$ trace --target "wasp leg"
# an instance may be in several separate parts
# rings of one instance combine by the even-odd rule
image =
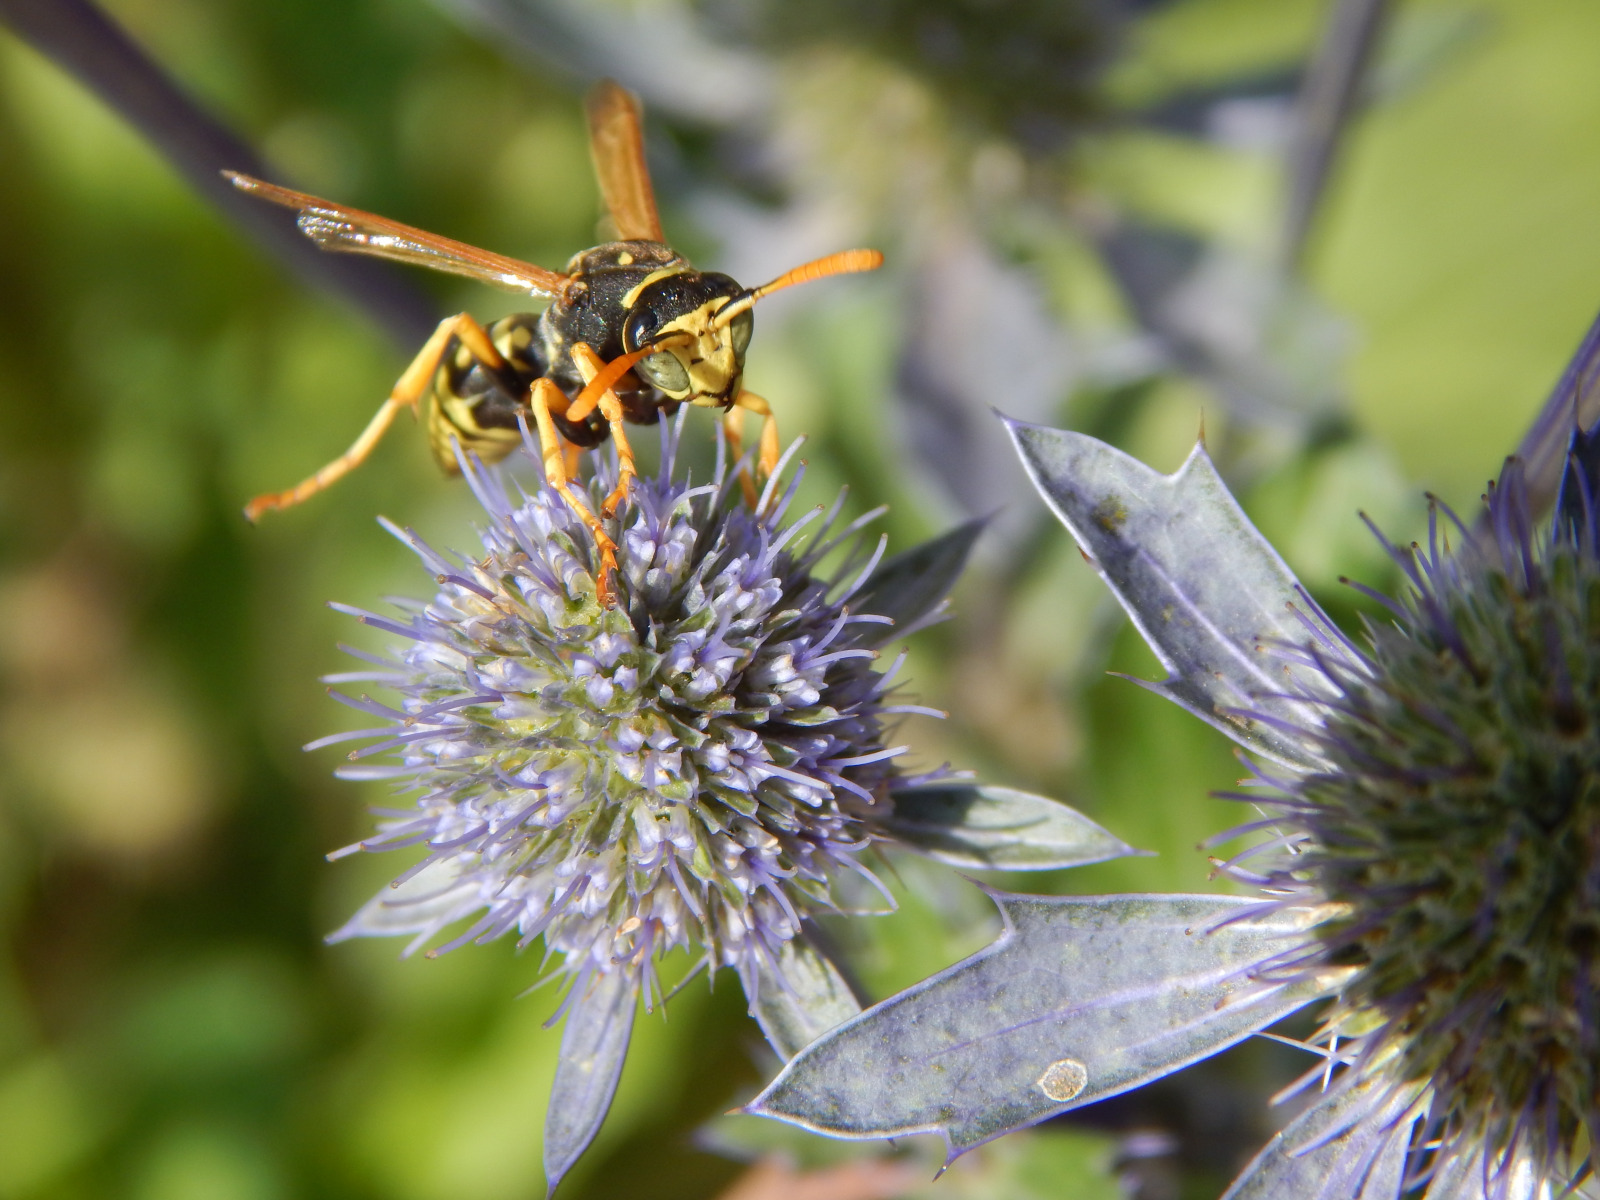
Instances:
[[[747,465],[739,462],[743,449],[743,428],[744,410],[734,406],[728,410],[723,419],[724,434],[731,461],[738,463],[738,476],[744,499],[749,508],[754,509],[759,501],[754,479]]]
[[[630,483],[637,475],[635,460],[625,430],[622,405],[614,390],[606,388],[595,401],[608,424],[619,460],[619,474],[617,486],[605,500],[602,511],[608,517],[613,515],[621,501],[627,496]],[[587,343],[578,342],[571,348],[571,357],[587,384],[591,383],[606,365]],[[582,397],[566,413],[567,419],[577,421],[587,416],[591,408],[585,405],[580,413],[583,402]]]
[[[368,457],[403,408],[415,408],[427,389],[452,338],[457,338],[475,356],[492,368],[501,369],[506,364],[483,328],[470,314],[461,313],[442,321],[394,386],[389,397],[347,451],[292,488],[255,497],[244,508],[246,519],[255,524],[265,512],[294,506],[325,489],[357,467]]]
[[[552,381],[541,377],[534,382],[531,392],[531,406],[538,434],[545,477],[589,529],[599,555],[596,597],[603,606],[611,607],[615,600],[612,583],[617,566],[615,544],[605,531],[600,521],[571,488],[565,462],[565,444],[556,430],[551,416],[552,406],[566,408],[567,398]]]
[[[758,466],[762,477],[769,477],[776,471],[780,456],[780,444],[777,426],[768,402],[757,394],[742,389],[734,403],[735,408],[750,411],[764,418],[763,426],[759,441]]]

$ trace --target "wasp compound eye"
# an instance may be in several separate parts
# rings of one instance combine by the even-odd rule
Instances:
[[[690,386],[689,375],[681,361],[672,353],[663,351],[648,356],[635,365],[635,369],[651,384],[669,394],[685,392]]]
[[[626,351],[631,352],[645,345],[662,324],[662,316],[652,307],[636,306],[625,322],[623,332],[623,343]]]
[[[753,331],[753,313],[748,309],[733,318],[729,325],[729,332],[733,353],[742,359],[749,345]]]

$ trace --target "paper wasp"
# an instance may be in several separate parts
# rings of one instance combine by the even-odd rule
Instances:
[[[434,456],[447,473],[457,472],[456,444],[492,463],[519,446],[524,422],[536,429],[546,478],[590,528],[600,555],[599,592],[608,602],[616,549],[598,517],[570,487],[580,449],[614,438],[619,462],[619,482],[601,509],[612,515],[637,472],[624,423],[652,424],[684,403],[723,409],[728,437],[737,456],[744,412],[764,417],[758,457],[760,471],[770,475],[780,454],[776,426],[766,400],[741,386],[756,301],[784,287],[836,274],[875,269],[883,260],[876,250],[849,250],[806,263],[757,288],[746,289],[724,274],[698,271],[664,242],[643,150],[640,109],[635,97],[610,80],[595,87],[586,103],[591,149],[604,201],[620,238],[575,255],[562,274],[230,171],[224,173],[239,189],[297,211],[299,228],[324,250],[371,255],[461,275],[505,289],[551,299],[543,314],[514,314],[484,327],[466,312],[444,319],[413,360],[373,419],[346,452],[291,489],[255,497],[244,511],[252,522],[268,511],[296,505],[346,475],[367,457],[402,409],[421,410]]]

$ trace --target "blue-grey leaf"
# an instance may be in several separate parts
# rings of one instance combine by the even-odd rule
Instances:
[[[477,882],[464,877],[462,862],[454,857],[429,864],[401,883],[384,890],[361,907],[345,925],[327,936],[326,941],[333,943],[357,937],[392,936],[408,933],[418,935],[405,952],[409,955],[422,946],[428,939],[465,915],[481,907]]]
[[[1010,432],[1032,481],[1106,581],[1170,675],[1162,683],[1146,684],[1210,723],[1249,750],[1300,768],[1320,765],[1314,746],[1283,726],[1316,727],[1318,714],[1281,694],[1320,687],[1316,672],[1291,673],[1286,657],[1267,652],[1270,646],[1310,641],[1310,632],[1297,616],[1309,608],[1294,575],[1243,513],[1199,444],[1178,472],[1166,477],[1116,449],[1086,435],[1008,421]],[[1242,708],[1268,719],[1258,720],[1239,714]]]
[[[1587,430],[1574,429],[1568,442],[1566,463],[1555,502],[1556,528],[1560,536],[1572,542],[1587,536],[1590,551],[1600,550],[1600,523],[1596,523],[1592,514],[1600,495],[1600,427]],[[1596,344],[1593,355],[1600,359],[1600,320],[1585,341],[1593,340]],[[1591,364],[1591,373],[1600,373],[1600,363]]]
[[[881,826],[900,843],[945,863],[969,869],[1046,870],[1077,866],[1140,853],[1071,807],[1048,798],[1003,787],[953,782],[898,789],[890,793],[891,811]]]
[[[1318,1101],[1270,1141],[1229,1190],[1222,1200],[1280,1200],[1289,1196],[1301,1200],[1398,1200],[1412,1129],[1418,1114],[1410,1109],[1418,1091],[1413,1087],[1395,1088],[1388,1078],[1374,1077],[1341,1086]]]
[[[581,981],[573,986],[585,987],[566,1015],[561,1050],[546,1117],[543,1148],[543,1162],[550,1194],[592,1141],[611,1104],[629,1044],[636,1006],[635,989],[626,971],[593,974],[586,985]]]
[[[1540,1178],[1528,1156],[1519,1156],[1506,1165],[1503,1171],[1485,1170],[1483,1150],[1450,1157],[1437,1171],[1426,1192],[1426,1200],[1552,1200],[1553,1190],[1549,1182]],[[1581,1190],[1574,1195],[1589,1195],[1587,1191]]]
[[[890,617],[893,626],[861,626],[857,633],[857,641],[865,645],[878,644],[916,631],[938,617],[947,595],[959,577],[970,551],[987,523],[981,518],[967,521],[944,534],[905,551],[881,563],[849,605],[853,611]]]
[[[834,965],[812,946],[799,938],[784,943],[777,956],[776,970],[763,962],[757,972],[755,995],[749,997],[751,1015],[755,1017],[772,1047],[786,1061],[822,1034],[862,1011],[853,993]]]
[[[843,1138],[877,1138],[936,1131],[946,1138],[951,1157],[1009,1131],[1134,1088],[1230,1046],[1322,994],[1319,985],[1268,983],[1255,978],[1253,966],[1302,944],[1311,914],[1255,908],[1260,902],[1234,897],[1194,895],[1047,897],[993,893],[1007,924],[996,943],[848,1021],[803,1050],[746,1110]]]

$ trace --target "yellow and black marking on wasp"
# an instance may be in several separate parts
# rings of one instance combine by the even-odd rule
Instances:
[[[233,172],[224,172],[237,188],[297,211],[299,228],[324,250],[371,255],[458,274],[505,289],[551,299],[542,314],[513,314],[484,327],[466,312],[445,319],[423,346],[367,427],[346,452],[291,489],[255,497],[244,510],[248,519],[299,503],[335,482],[365,460],[402,408],[422,413],[435,457],[447,474],[457,472],[456,444],[492,463],[520,444],[523,419],[538,431],[545,476],[592,531],[601,559],[598,588],[608,603],[616,549],[598,517],[570,487],[578,449],[615,439],[620,466],[618,484],[601,511],[610,516],[625,495],[636,470],[624,423],[652,424],[684,403],[726,410],[725,425],[736,456],[745,411],[764,416],[758,469],[770,475],[780,455],[776,426],[766,400],[742,387],[743,368],[757,300],[782,288],[835,274],[872,270],[883,262],[875,250],[848,250],[802,265],[757,288],[746,289],[724,274],[698,271],[664,242],[644,155],[638,102],[615,82],[604,81],[591,92],[587,108],[593,157],[603,197],[620,238],[574,255],[562,274]]]

